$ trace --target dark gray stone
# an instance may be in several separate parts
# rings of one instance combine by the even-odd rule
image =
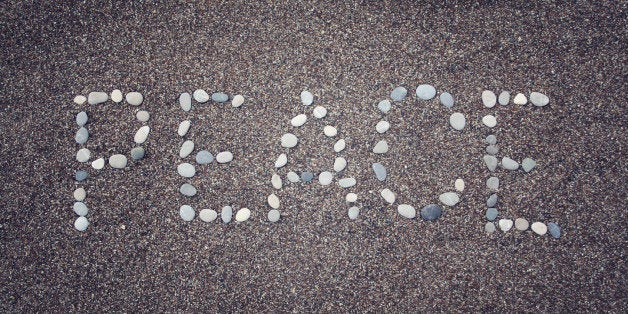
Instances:
[[[492,221],[496,219],[498,215],[498,213],[497,209],[493,208],[488,208],[485,215],[486,215],[487,220]]]
[[[301,175],[301,180],[305,182],[311,182],[313,180],[314,176],[314,174],[310,172],[303,172]]]
[[[438,219],[441,215],[442,214],[442,210],[440,206],[436,204],[431,204],[426,206],[422,209],[420,213],[422,218],[425,220],[430,221]]]
[[[134,160],[139,160],[145,157],[145,149],[142,147],[136,147],[131,150],[131,158]]]
[[[80,182],[86,180],[88,176],[88,173],[85,171],[81,170],[77,170],[75,173],[75,180]]]

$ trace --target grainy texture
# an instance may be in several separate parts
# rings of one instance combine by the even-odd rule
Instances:
[[[248,312],[479,311],[626,312],[626,117],[626,11],[621,1],[550,3],[498,1],[446,5],[396,1],[259,3],[255,1],[161,2],[55,2],[5,1],[0,4],[0,92],[1,168],[0,233],[0,310],[14,312],[50,311],[145,312],[195,311]],[[295,132],[301,141],[280,173],[327,170],[339,154],[349,160],[345,173],[358,178],[357,186],[348,190],[316,184],[287,185],[277,193],[282,199],[282,221],[274,224],[266,223],[266,196],[274,191],[270,183],[274,160],[283,151],[278,138],[291,128],[289,119],[314,108],[301,106],[299,94],[304,88],[315,94],[315,104],[325,106],[329,113],[323,121],[312,119]],[[563,234],[559,240],[519,231],[484,233],[487,170],[482,161],[486,135],[497,134],[501,156],[535,159],[539,164],[531,173],[500,171],[499,211],[507,218],[559,223]],[[134,118],[137,109],[150,111],[150,131],[144,160],[130,161],[128,170],[94,170],[76,162],[75,115],[84,109],[90,114],[88,146],[95,157],[131,152],[134,132],[143,124]],[[236,158],[228,165],[203,165],[193,179],[183,180],[176,172],[181,137],[176,134],[178,123],[186,118],[194,122],[188,136],[200,150],[231,151]],[[437,222],[404,219],[396,213],[396,205],[386,206],[378,192],[386,186],[398,194],[398,201],[421,208],[452,188],[458,176],[467,182],[460,204],[445,210]],[[247,223],[182,222],[177,209],[186,202],[196,208],[249,207],[253,214]],[[479,95],[484,90],[518,92],[540,91],[551,97],[549,107],[511,106],[484,108]],[[461,133],[447,125],[451,111],[434,100],[417,102],[413,89],[424,82],[451,93],[468,123]],[[193,92],[196,88],[245,95],[244,107],[208,103],[183,113],[177,100],[181,92]],[[91,106],[73,104],[74,95],[117,89],[142,92],[145,101],[139,108],[109,103]],[[91,226],[83,234],[73,229],[72,192],[76,187],[73,171],[80,166],[91,174],[85,184]],[[406,86],[410,95],[385,116],[393,127],[384,135],[374,133],[381,114],[375,106],[397,86]],[[327,124],[333,125],[347,141],[347,150],[335,155],[321,128]],[[359,194],[360,217],[349,221],[344,196],[349,190]],[[389,171],[385,183],[375,180],[369,165],[381,161]],[[385,137],[392,149],[381,157],[369,153],[374,143]],[[177,191],[188,180],[200,190],[190,202]],[[495,114],[499,124],[490,131],[480,123],[485,114]]]

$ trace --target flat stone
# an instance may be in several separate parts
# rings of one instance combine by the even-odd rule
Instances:
[[[441,94],[439,98],[441,104],[448,108],[452,108],[454,104],[454,99],[452,95],[450,93],[446,92]]]
[[[86,193],[85,189],[81,187],[74,190],[73,195],[75,200],[80,202],[84,200],[86,196]]]
[[[481,95],[481,97],[484,107],[488,108],[492,108],[495,106],[497,99],[496,95],[491,91],[488,90],[484,90]]]
[[[326,126],[325,126],[323,130],[324,134],[328,137],[335,137],[337,134],[337,130],[335,127],[328,125]]]
[[[490,128],[494,127],[497,125],[497,121],[495,116],[491,115],[487,115],[482,118],[482,123],[486,126]]]
[[[305,90],[301,92],[300,97],[303,105],[308,106],[312,104],[314,99],[314,98],[313,94],[306,90]]]
[[[333,148],[336,153],[340,152],[344,150],[346,146],[346,143],[344,139],[340,139],[335,143]]]
[[[553,238],[560,238],[561,236],[561,230],[559,226],[555,223],[554,222],[550,222],[547,226],[550,234]]]
[[[180,93],[179,101],[180,107],[181,107],[183,111],[187,112],[191,110],[192,103],[191,102],[191,96],[189,93],[185,92],[181,94]]]
[[[274,188],[279,190],[280,189],[283,187],[283,182],[281,178],[278,174],[273,174],[271,178],[271,184]]]
[[[496,228],[493,222],[487,222],[485,225],[485,232],[486,232],[490,234],[496,231]]]
[[[405,99],[407,95],[407,89],[401,86],[394,88],[390,95],[391,99],[395,101],[401,101]]]
[[[491,155],[484,155],[483,158],[484,161],[489,170],[492,172],[496,170],[498,163],[498,161],[496,157]]]
[[[448,206],[455,206],[460,200],[459,196],[457,193],[453,192],[447,192],[440,195],[439,196],[439,200],[444,204]]]
[[[348,193],[345,198],[347,203],[355,203],[357,201],[358,197],[359,196],[355,193]]]
[[[193,92],[193,99],[200,103],[204,103],[208,101],[209,101],[210,98],[208,93],[205,91],[201,89],[198,89]]]
[[[76,160],[79,162],[87,162],[91,156],[91,154],[90,150],[86,148],[82,148],[77,151]]]
[[[356,185],[356,179],[354,178],[343,178],[338,181],[339,186],[343,188],[348,188]]]
[[[87,101],[87,98],[85,96],[81,95],[76,95],[73,100],[75,104],[82,105]]]
[[[211,209],[205,208],[206,209],[202,209],[199,214],[199,218],[204,222],[211,222],[217,219],[218,215],[216,211]]]
[[[147,122],[150,118],[150,114],[149,112],[144,110],[141,110],[137,112],[136,115],[137,120],[141,122]]]
[[[550,103],[549,102],[549,97],[541,93],[537,92],[531,92],[529,98],[531,103],[536,106],[539,107],[545,106]]]
[[[88,213],[88,207],[82,201],[78,201],[74,203],[73,207],[73,211],[74,211],[76,215],[81,216],[86,216]]]
[[[143,96],[141,93],[137,92],[129,92],[131,93],[127,93],[125,97],[127,103],[134,106],[140,106],[143,101]]]
[[[485,150],[487,154],[494,156],[498,154],[499,150],[499,147],[496,145],[488,145]]]
[[[220,92],[216,92],[211,95],[211,99],[215,102],[217,102],[221,103],[226,102],[229,100],[229,96],[225,93]]]
[[[514,97],[513,102],[514,104],[519,105],[523,105],[527,104],[527,100],[526,96],[521,93],[519,93]]]
[[[193,220],[196,214],[193,208],[189,205],[181,205],[179,211],[180,216],[183,220],[188,222]]]
[[[455,189],[460,192],[463,192],[465,188],[465,183],[463,179],[459,178],[455,180],[454,185]]]
[[[380,181],[385,181],[387,176],[387,172],[385,167],[380,163],[373,163],[372,168],[375,174],[376,178]]]
[[[216,155],[216,161],[221,164],[228,163],[232,161],[234,157],[232,153],[228,151],[223,151],[225,152],[221,152]]]
[[[529,172],[534,168],[535,168],[537,164],[533,159],[529,158],[525,158],[522,162],[521,167],[522,165],[522,169],[527,173]]]
[[[75,173],[75,180],[79,182],[86,180],[88,176],[88,173],[85,171],[81,170],[77,170]]]
[[[489,190],[498,190],[499,188],[499,179],[496,177],[491,177],[486,181],[486,185]]]
[[[286,148],[290,148],[295,147],[298,143],[298,139],[295,134],[289,133],[285,133],[281,138],[281,146]]]
[[[314,108],[313,112],[313,116],[318,119],[320,119],[324,118],[327,114],[327,110],[325,107],[321,106],[318,106]]]
[[[389,149],[386,140],[381,140],[374,146],[373,151],[373,153],[379,154],[383,154],[388,152]]]
[[[105,159],[103,158],[99,158],[95,160],[93,160],[91,165],[93,169],[99,170],[103,169],[105,165]]]
[[[423,84],[418,86],[416,90],[416,94],[419,99],[425,100],[429,100],[435,97],[436,93],[436,89],[431,85],[427,84]]]
[[[75,229],[82,232],[83,231],[84,231],[88,228],[89,224],[89,222],[86,217],[80,216],[75,220],[74,225]]]
[[[412,219],[416,217],[416,211],[414,207],[410,205],[406,204],[399,204],[397,210],[398,208],[398,213],[402,216],[409,219]]]
[[[231,206],[224,206],[221,211],[221,221],[222,219],[223,223],[227,223],[231,222],[233,215],[233,210]]]
[[[377,106],[380,111],[385,114],[386,113],[391,109],[392,105],[391,101],[386,99],[381,101],[380,101]]]
[[[108,97],[107,93],[101,92],[90,92],[88,95],[88,104],[93,105],[103,103],[107,101],[109,97]]]
[[[510,219],[500,219],[498,223],[498,224],[500,228],[503,232],[508,232],[513,226],[513,221]]]
[[[518,218],[516,219],[514,224],[516,229],[520,231],[524,231],[528,229],[529,227],[529,222],[524,218]]]
[[[348,217],[352,220],[358,219],[356,218],[358,217],[360,210],[359,212],[359,208],[357,206],[353,206],[348,209]]]
[[[492,135],[488,135],[485,140],[487,144],[491,145],[495,145],[497,143],[497,139],[496,136],[491,134]]]
[[[540,222],[533,222],[531,226],[532,231],[539,235],[544,235],[547,233],[548,229],[548,228],[544,223]]]
[[[496,206],[498,199],[498,195],[495,193],[494,193],[490,195],[486,202],[487,207],[492,207]]]
[[[314,176],[314,174],[310,172],[302,172],[301,176],[301,180],[304,182],[311,182],[313,180]]]
[[[267,217],[267,219],[271,222],[277,222],[280,218],[280,212],[276,209],[272,209],[268,212]]]
[[[508,104],[510,100],[510,92],[506,91],[503,91],[499,94],[498,99],[498,103],[503,106],[508,105]]]
[[[121,90],[117,89],[114,89],[111,93],[111,100],[116,103],[118,103],[122,102],[123,98],[123,94],[122,94]]]
[[[181,194],[185,195],[186,196],[191,197],[197,194],[197,190],[193,185],[186,183],[185,183],[181,185],[179,190]]]
[[[380,194],[385,201],[390,204],[392,204],[395,202],[396,198],[396,194],[389,189],[387,188],[381,191]]]
[[[333,179],[333,175],[332,173],[327,171],[324,171],[319,174],[319,179],[318,177],[319,183],[323,186],[325,186],[330,185]]]
[[[381,134],[384,133],[389,130],[390,126],[389,122],[385,121],[381,120],[383,121],[379,121],[376,125],[376,131]]]
[[[456,130],[461,130],[465,127],[466,123],[466,120],[463,114],[458,112],[454,112],[456,113],[451,114],[449,121],[452,128]]]
[[[197,153],[195,158],[196,162],[200,165],[208,164],[214,161],[214,157],[210,152],[206,150],[202,150]]]
[[[440,206],[436,204],[431,204],[426,206],[421,210],[420,214],[423,219],[428,221],[432,221],[437,219],[441,216],[442,212],[442,210]]]
[[[286,165],[288,160],[286,154],[283,153],[279,155],[275,162],[275,168],[280,168]]]
[[[341,157],[336,157],[334,163],[333,168],[335,172],[339,172],[345,169],[347,165],[347,162],[345,158]]]
[[[177,173],[183,177],[190,178],[194,176],[196,171],[194,166],[188,163],[182,163],[177,166]]]
[[[305,124],[307,120],[307,115],[303,114],[300,114],[291,119],[291,125],[295,127],[299,127]]]
[[[238,94],[239,95],[234,96],[233,100],[232,98],[232,104],[231,102],[232,107],[237,108],[243,105],[245,100],[243,96]]]
[[[180,158],[185,158],[189,156],[193,151],[195,146],[193,141],[189,140],[187,140],[181,145],[179,154]]]
[[[145,125],[139,128],[134,137],[134,139],[135,143],[139,144],[143,144],[147,139],[148,136],[150,132],[150,127]]]
[[[519,163],[516,161],[508,157],[503,157],[501,161],[501,165],[504,169],[514,171],[512,170],[517,170],[519,167]]]
[[[88,122],[88,116],[86,112],[84,111],[80,111],[76,116],[76,121],[77,125],[82,127],[83,126]]]
[[[188,132],[190,128],[191,124],[191,121],[189,120],[184,120],[179,124],[177,132],[179,136],[185,136]]]
[[[242,208],[238,210],[235,216],[235,220],[238,222],[243,222],[249,219],[251,215],[251,211],[247,208]]]
[[[116,154],[109,157],[109,165],[113,168],[118,169],[122,169],[126,167],[128,161],[126,156],[121,154]]]
[[[286,176],[289,182],[296,183],[300,182],[300,176],[296,173],[292,171],[289,171]]]
[[[499,214],[497,209],[492,207],[491,207],[486,210],[485,216],[487,220],[492,221],[496,219],[498,215]]]
[[[84,127],[80,127],[75,136],[75,140],[77,144],[82,144],[86,143],[89,137],[89,133],[87,129]]]
[[[267,201],[269,206],[274,209],[278,209],[280,206],[280,201],[278,197],[273,193],[274,194],[270,194],[267,198]]]

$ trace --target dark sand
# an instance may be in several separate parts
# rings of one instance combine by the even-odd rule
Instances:
[[[62,311],[134,312],[195,311],[221,312],[506,311],[626,311],[626,86],[626,11],[621,1],[571,2],[559,5],[498,1],[469,5],[439,5],[370,1],[348,5],[295,2],[273,5],[230,2],[145,4],[116,3],[26,4],[0,3],[1,141],[0,304],[1,312]],[[269,181],[281,134],[289,129],[289,119],[304,111],[298,96],[303,89],[311,90],[330,113],[324,122],[335,125],[350,144],[343,154],[349,161],[348,173],[358,178],[361,213],[357,222],[346,217],[345,190],[333,187],[287,185],[281,192],[284,214],[280,224],[267,224],[265,198],[273,190]],[[88,147],[98,156],[130,152],[134,131],[142,124],[134,118],[135,108],[114,105],[78,106],[71,101],[76,94],[117,89],[142,92],[151,115],[147,157],[124,171],[90,171],[87,183],[90,226],[83,234],[73,229],[73,172],[80,166],[75,160],[75,113],[86,109],[90,115]],[[518,160],[530,156],[540,163],[532,173],[497,171],[502,183],[498,208],[502,216],[559,223],[564,233],[559,240],[526,232],[484,234],[487,171],[481,162],[486,134],[496,133],[502,154]],[[188,118],[194,122],[189,136],[202,148],[233,151],[237,159],[230,165],[204,167],[192,181],[201,192],[189,202],[177,190],[184,180],[175,173],[181,139],[176,134],[177,123]],[[375,105],[400,84],[412,92],[421,82],[452,93],[469,122],[463,133],[453,131],[447,123],[450,112],[436,101],[420,102],[413,97],[395,106],[387,118],[393,126],[386,136],[375,135],[374,126],[381,116]],[[420,207],[436,201],[439,193],[450,190],[458,176],[468,183],[461,202],[433,223],[403,219],[377,195],[386,186],[399,194],[399,200]],[[293,153],[294,169],[331,167],[333,142],[322,135],[323,122],[311,122],[296,132],[302,143]],[[183,204],[217,209],[226,204],[253,209],[248,223],[183,223],[177,209]],[[246,105],[239,109],[218,105],[196,106],[189,114],[179,110],[178,94],[198,88],[246,95]],[[479,98],[483,89],[546,93],[552,101],[548,107],[513,106],[484,109]],[[375,180],[369,165],[376,160],[387,164],[390,175],[386,185]],[[367,153],[377,138],[388,138],[392,152],[379,158]],[[495,112],[499,124],[492,132],[480,124],[481,116]]]

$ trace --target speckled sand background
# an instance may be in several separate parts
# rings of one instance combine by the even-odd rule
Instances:
[[[0,306],[1,312],[66,311],[128,312],[198,311],[219,312],[508,311],[626,311],[626,60],[626,5],[620,1],[571,2],[489,1],[471,4],[422,4],[406,1],[256,3],[252,1],[138,3],[9,1],[0,4],[0,97],[1,101]],[[313,184],[303,186],[287,185],[281,192],[284,216],[278,225],[265,222],[272,164],[280,152],[279,137],[290,128],[288,119],[303,111],[298,94],[308,88],[330,112],[325,122],[336,125],[349,144],[344,156],[358,181],[360,217],[352,222],[346,216],[345,190]],[[141,124],[134,118],[135,108],[114,105],[78,106],[72,102],[74,95],[115,89],[143,92],[152,130],[147,145],[147,156],[124,171],[91,170],[87,184],[90,227],[84,234],[73,229],[72,193],[74,189],[76,113],[86,109],[90,115],[88,147],[98,156],[130,152],[134,132]],[[559,223],[564,234],[559,240],[515,231],[484,234],[487,171],[481,161],[486,134],[496,133],[502,154],[520,160],[530,155],[540,163],[530,174],[500,172],[500,215]],[[374,180],[370,165],[376,158],[368,152],[377,137],[373,129],[380,116],[375,105],[399,84],[412,91],[423,82],[454,94],[457,110],[468,116],[465,131],[455,132],[447,124],[450,111],[434,101],[418,102],[414,96],[388,113],[390,153],[378,160],[388,165],[389,177],[385,185]],[[178,147],[177,124],[188,117],[194,122],[190,135],[198,145],[215,150],[231,150],[237,158],[230,166],[205,167],[192,181],[201,192],[189,202],[177,190],[184,181],[176,173]],[[461,203],[433,223],[403,219],[377,195],[384,185],[398,193],[401,200],[421,207],[451,188],[459,176],[468,183]],[[297,131],[302,143],[294,153],[294,167],[320,168],[333,163],[332,141],[324,138],[320,121]],[[253,215],[247,223],[183,223],[178,214],[179,205],[216,208],[226,204],[251,207]],[[178,94],[198,88],[246,95],[245,107],[206,105],[184,114],[177,102]],[[546,93],[552,101],[548,107],[512,106],[484,109],[479,98],[482,90]],[[499,125],[492,131],[480,124],[482,115],[495,113]]]

